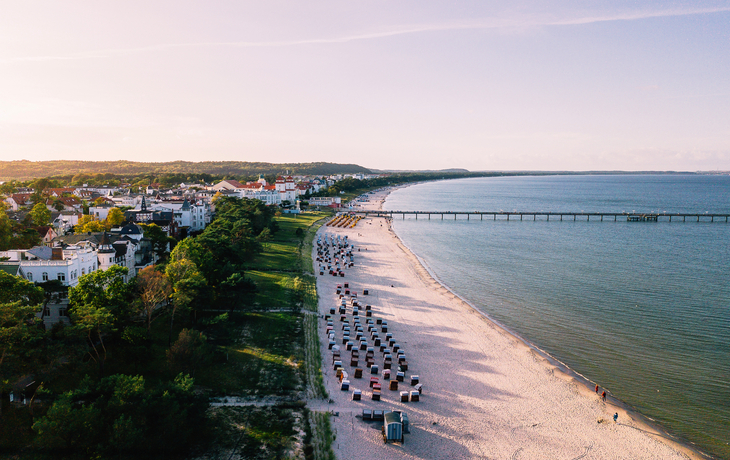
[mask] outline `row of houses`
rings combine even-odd
[[[286,202],[293,204],[303,195],[320,191],[333,183],[332,179],[317,178],[295,182],[294,177],[277,177],[275,184],[268,184],[262,174],[257,181],[244,184],[234,180],[225,180],[211,186],[181,186],[176,190],[162,192],[150,186],[143,194],[132,194],[129,190],[113,187],[58,188],[46,190],[45,204],[52,213],[52,224],[43,235],[44,246],[0,251],[0,270],[19,276],[36,283],[54,281],[63,288],[51,296],[50,300],[39,314],[47,328],[59,322],[68,322],[68,307],[67,288],[76,286],[82,276],[117,265],[128,268],[127,281],[135,277],[140,270],[155,263],[156,257],[150,241],[144,237],[140,224],[156,224],[171,237],[184,238],[188,233],[202,231],[212,221],[214,210],[213,196],[218,195],[257,199],[268,205],[281,205]],[[83,203],[79,198],[96,201],[88,210],[90,215],[101,221],[106,219],[113,207],[124,207],[125,225],[106,232],[77,234],[71,232],[82,216]],[[22,190],[5,198],[8,209],[15,211],[32,207],[32,190]],[[309,205],[341,207],[340,197],[312,197]]]
[[[142,269],[155,263],[157,259],[150,240],[145,238],[139,225],[131,222],[122,227],[113,229],[109,232],[88,233],[60,236],[54,239],[51,246],[38,246],[25,250],[20,249],[0,251],[0,270],[26,279],[31,282],[40,283],[55,281],[63,288],[54,294],[39,315],[47,328],[58,322],[68,322],[68,307],[67,288],[76,286],[82,276],[101,270],[107,270],[113,266],[120,266],[128,269],[125,282],[129,281]]]

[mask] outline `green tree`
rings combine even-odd
[[[42,202],[37,202],[34,206],[30,212],[34,225],[40,226],[47,225],[50,221],[51,216],[51,212],[47,208]]]
[[[232,313],[235,307],[247,302],[257,290],[255,283],[251,280],[246,278],[240,271],[232,274],[224,281],[220,285],[218,300],[225,306],[228,306]]]
[[[172,302],[169,308],[170,318],[170,327],[168,341],[168,345],[172,344],[172,337],[175,317],[178,310],[183,310],[189,307],[206,285],[206,281],[193,261],[184,257],[183,251],[178,249],[184,247],[178,244],[171,254],[170,260],[165,269],[167,277],[171,284],[173,289],[171,297]]]
[[[123,212],[119,208],[115,207],[109,210],[106,220],[106,224],[107,230],[116,227],[120,226],[125,220]]]
[[[43,305],[24,305],[22,301],[0,303],[0,376],[2,382],[8,382],[12,376],[22,375],[23,371],[32,366],[37,350],[37,345],[42,338],[43,332],[39,325],[40,320],[35,315]]]
[[[13,224],[8,216],[4,207],[0,207],[0,250],[4,250],[11,249],[11,242],[13,238]]]
[[[155,224],[143,224],[139,225],[143,228],[144,237],[149,239],[151,242],[153,250],[158,258],[159,260],[164,260],[168,252],[169,245],[175,242],[174,238],[168,236],[167,233]]]
[[[140,312],[146,316],[147,338],[150,337],[151,324],[154,312],[163,302],[167,300],[172,292],[170,282],[164,272],[159,271],[153,266],[148,266],[141,270],[137,275],[138,303],[141,307]]]
[[[186,375],[178,375],[173,382],[162,383],[150,388],[143,377],[117,374],[95,381],[87,377],[76,389],[65,393],[55,401],[46,414],[32,425],[37,435],[34,444],[40,449],[56,454],[60,453],[88,458],[135,458],[139,456],[165,458],[184,457],[193,442],[199,438],[200,428],[204,420],[207,401],[193,392],[193,379]]]
[[[99,372],[103,373],[107,352],[104,337],[116,329],[124,318],[129,316],[132,286],[123,282],[128,268],[113,266],[105,271],[98,270],[87,275],[80,277],[78,285],[69,289],[70,314],[73,325],[73,330],[87,341],[88,355],[99,367]]]
[[[210,353],[210,349],[207,343],[207,337],[200,332],[193,330],[183,329],[180,333],[177,340],[170,348],[167,352],[168,363],[174,371],[180,371],[192,375],[208,360]]]
[[[83,215],[79,220],[76,226],[74,226],[74,232],[78,234],[90,232],[100,232],[105,230],[104,225],[93,216],[89,215]]]
[[[4,271],[0,271],[0,298],[5,302],[19,302],[24,306],[40,306],[44,301],[44,290],[33,283],[21,277],[8,274]]]

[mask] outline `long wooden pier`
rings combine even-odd
[[[485,217],[494,220],[530,220],[567,220],[602,221],[606,220],[636,222],[671,222],[675,221],[688,222],[729,222],[730,214],[704,213],[673,213],[599,212],[578,212],[510,211],[475,211],[471,212],[461,211],[349,211],[350,214],[366,216],[388,217],[393,218],[397,216],[404,219],[408,216],[413,216],[417,221],[420,217],[429,221],[433,216],[442,220],[447,218],[455,220],[459,218],[469,220],[473,217],[483,221]]]

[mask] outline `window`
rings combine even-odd
[[[59,308],[59,316],[68,316],[67,311],[65,308],[61,308],[60,310]]]
[[[43,282],[48,281],[49,277],[48,278],[48,274],[47,272],[43,272],[42,275],[42,280],[45,281]]]
[[[29,272],[27,275],[27,279],[30,281],[33,281],[33,274]]]
[[[58,273],[57,275],[57,279],[62,282],[66,281],[65,280],[65,273]]]
[[[50,309],[49,307],[45,307],[43,310],[43,316],[50,316]]]

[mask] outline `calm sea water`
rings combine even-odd
[[[730,223],[574,221],[454,220],[432,216],[431,220],[394,219],[393,229],[445,284],[499,322],[547,352],[676,435],[721,458],[730,457]],[[535,211],[688,212],[730,213],[730,177],[726,176],[559,176],[480,178],[425,183],[394,191],[383,206],[389,210]]]

